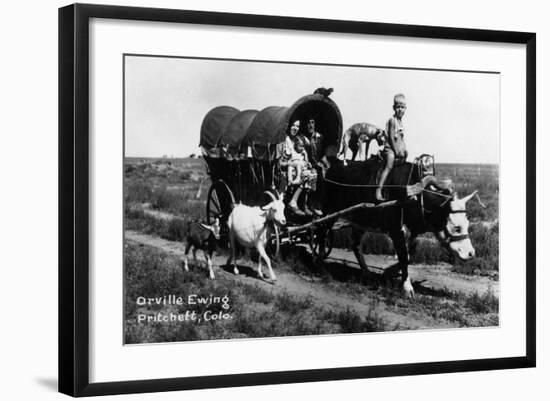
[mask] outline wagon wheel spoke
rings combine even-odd
[[[228,186],[221,181],[217,181],[212,184],[208,193],[206,208],[206,213],[209,223],[212,223],[217,217],[220,222],[220,235],[225,238],[222,242],[227,238],[228,229],[227,220],[234,204],[234,198]]]
[[[211,203],[213,207],[212,209],[213,215],[218,216],[221,214],[221,208],[220,206],[218,197],[216,192],[214,191],[212,192]]]
[[[276,258],[279,256],[280,246],[280,235],[279,228],[275,225],[274,225],[271,233],[271,237],[269,242],[268,243],[268,253],[270,257]]]
[[[318,244],[317,239],[315,239],[313,243],[313,247],[314,253],[316,253],[317,255],[319,248],[319,242]]]
[[[310,243],[311,250],[314,257],[324,260],[331,253],[333,245],[333,232],[330,230],[326,230],[324,231],[319,231],[311,234]]]

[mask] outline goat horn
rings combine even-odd
[[[269,191],[264,191],[264,194],[268,195],[273,201],[277,201],[278,195],[276,199],[275,195]]]
[[[465,203],[466,203],[475,197],[479,203],[482,208],[486,208],[487,206],[482,202],[480,198],[477,190],[474,191],[474,192],[467,196],[462,199],[464,202]]]
[[[477,194],[477,190],[473,192],[469,195],[468,195],[461,199],[465,203],[466,203],[470,200]]]

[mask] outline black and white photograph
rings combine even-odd
[[[366,65],[347,65],[136,54],[123,55],[124,226],[124,345],[134,344],[304,336],[423,330],[467,330],[500,325],[499,220],[501,77],[497,71],[464,71]]]
[[[334,401],[345,397],[381,401],[547,400],[550,349],[546,344],[550,303],[547,235],[550,163],[550,132],[544,112],[549,99],[550,26],[543,2],[396,0],[389,2],[323,2],[231,0],[88,0],[84,3],[33,0],[7,3],[2,26],[3,62],[2,248],[3,286],[1,400],[45,400],[106,396],[111,400],[290,401]]]

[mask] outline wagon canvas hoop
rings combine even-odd
[[[59,107],[60,111],[59,130],[60,149],[59,156],[59,391],[70,395],[80,396],[254,385],[406,375],[533,367],[536,361],[535,342],[535,85],[535,35],[531,33],[475,30],[296,18],[107,6],[74,5],[59,9]],[[368,361],[328,366],[319,364],[315,367],[298,365],[294,369],[284,366],[280,368],[218,371],[213,375],[151,376],[128,376],[117,379],[97,379],[91,374],[97,366],[96,354],[101,347],[93,327],[110,322],[106,316],[99,322],[93,313],[101,307],[100,300],[93,298],[93,260],[99,257],[91,241],[96,220],[108,218],[95,210],[91,200],[103,189],[93,185],[93,179],[102,170],[95,164],[98,152],[106,151],[106,146],[95,147],[94,129],[103,121],[96,120],[91,93],[100,94],[99,87],[107,81],[101,74],[92,77],[90,67],[101,52],[101,47],[92,50],[90,36],[95,34],[93,20],[107,20],[116,24],[116,20],[168,22],[172,24],[215,26],[222,30],[234,28],[256,30],[261,29],[323,33],[330,32],[357,37],[369,35],[377,37],[432,39],[494,43],[512,43],[521,45],[525,50],[524,64],[526,68],[525,121],[526,164],[521,166],[526,178],[526,208],[522,211],[526,217],[525,300],[525,325],[521,327],[523,335],[522,353],[509,355],[503,349],[493,357],[433,360],[429,362],[389,363]],[[274,158],[276,149],[273,142],[259,143],[253,141],[252,145],[258,157]],[[211,142],[230,149],[238,160],[240,153],[222,135]],[[307,341],[329,344],[332,338],[304,339],[301,350],[307,348]],[[132,364],[131,359],[122,360],[114,352],[110,363],[114,366],[121,362]],[[111,296],[107,282],[101,282],[105,298]],[[145,353],[149,346],[133,348],[132,354]],[[105,338],[121,349],[120,338]],[[119,91],[122,85],[109,85],[113,91]],[[241,354],[243,359],[255,354],[249,351]],[[120,206],[120,199],[111,199],[111,204]],[[157,346],[155,351],[161,355],[166,349]],[[356,339],[350,335],[344,341],[351,342]],[[273,174],[269,173],[263,177],[269,181]],[[254,342],[248,342],[248,349],[254,348]],[[211,344],[213,348],[221,349],[220,344]],[[102,43],[97,34],[95,44]],[[120,67],[120,54],[115,64]],[[115,127],[124,126],[122,119]],[[114,164],[121,167],[118,158]],[[115,75],[121,75],[118,68]]]

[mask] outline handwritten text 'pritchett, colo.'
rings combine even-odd
[[[170,294],[159,297],[147,297],[139,296],[136,300],[136,304],[141,307],[137,316],[138,323],[147,323],[194,322],[198,323],[219,320],[225,320],[232,319],[232,315],[229,311],[230,307],[230,300],[227,295],[221,296],[215,296],[211,294],[207,296],[203,296],[196,294],[191,294],[185,297]],[[170,311],[162,312],[155,312],[144,310],[146,307],[165,306]],[[189,309],[183,310],[173,307],[184,306],[189,306]]]

